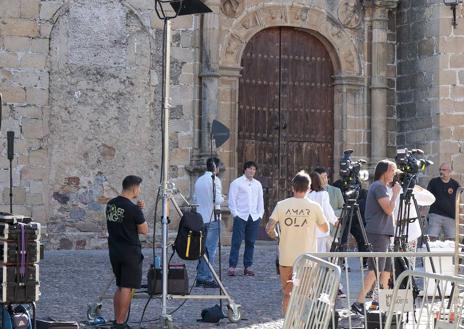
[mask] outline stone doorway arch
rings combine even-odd
[[[261,181],[264,192],[265,215],[262,224],[263,228],[277,201],[285,198],[291,195],[291,180],[296,172],[303,169],[309,172],[317,166],[333,167],[333,65],[326,47],[313,35],[304,29],[280,26],[261,30],[248,42],[241,60],[242,69],[239,84],[237,160],[238,164],[237,175],[241,175],[241,164],[249,160],[255,161],[258,166],[257,179]],[[259,238],[265,238],[266,234],[259,234]]]
[[[353,35],[339,24],[336,18],[326,11],[319,8],[300,5],[261,5],[248,8],[235,20],[222,38],[219,50],[219,79],[218,88],[219,100],[217,117],[232,129],[231,140],[218,151],[226,166],[225,186],[236,177],[238,165],[237,148],[239,82],[241,71],[241,59],[245,48],[250,39],[259,32],[264,29],[277,26],[285,26],[303,29],[317,38],[326,47],[334,67],[334,74],[333,78],[334,94],[333,106],[334,112],[334,131],[333,166],[335,173],[338,172],[338,163],[343,149],[356,147],[358,157],[368,157],[368,140],[357,141],[349,136],[348,128],[356,124],[357,129],[369,130],[369,124],[368,120],[360,120],[355,123],[349,120],[358,117],[365,117],[367,110],[365,98],[366,88],[365,74],[363,66],[363,50],[357,49],[353,40]]]

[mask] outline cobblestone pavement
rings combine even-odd
[[[107,250],[95,250],[91,251],[49,251],[45,253],[45,259],[40,262],[41,297],[37,307],[38,318],[50,317],[62,320],[73,320],[82,321],[86,320],[87,304],[95,302],[111,279],[112,275]],[[220,326],[226,328],[279,328],[283,325],[280,308],[281,295],[278,277],[275,270],[276,245],[269,242],[255,246],[255,263],[253,267],[256,272],[256,277],[247,277],[240,275],[236,277],[228,277],[226,273],[228,262],[229,248],[223,247],[222,252],[223,282],[229,293],[242,308],[242,321],[234,324],[225,319],[220,322]],[[213,306],[219,301],[213,300],[188,300],[173,316],[175,327],[181,328],[218,327],[214,325],[197,322],[202,309]],[[139,321],[147,298],[134,300],[130,317],[130,321]],[[161,310],[160,300],[154,299],[149,304],[144,319],[149,320],[158,318]],[[103,300],[102,315],[107,319],[113,319],[113,309],[111,300]],[[192,294],[218,294],[218,289],[193,288]],[[194,279],[196,262],[189,261],[187,265],[191,286]],[[152,257],[152,250],[147,248],[144,252],[145,257],[144,264],[146,274]],[[178,301],[168,301],[168,312],[176,308],[181,303]],[[158,327],[157,322],[143,323],[147,327]],[[179,259],[174,258],[172,263],[182,263]],[[110,296],[114,290],[114,283],[109,292]],[[243,268],[239,268],[240,274]]]
[[[112,278],[112,274],[107,250],[94,250],[92,251],[49,251],[45,253],[45,258],[40,264],[41,297],[38,306],[38,318],[50,317],[61,320],[86,321],[87,305],[96,301]],[[278,276],[275,269],[276,245],[272,242],[260,242],[255,248],[255,263],[253,267],[256,273],[255,278],[241,275],[243,268],[238,269],[240,275],[236,277],[227,277],[226,272],[228,264],[229,247],[222,247],[223,282],[229,293],[237,303],[241,305],[242,320],[237,323],[231,323],[226,319],[222,320],[219,326],[223,328],[281,328],[283,321],[280,308],[281,302],[281,294]],[[183,307],[173,314],[174,326],[178,328],[213,328],[218,326],[198,322],[202,309],[213,306],[219,302],[215,300],[188,300]],[[159,299],[152,299],[148,306],[143,320],[151,320],[159,318],[161,304]],[[130,321],[139,321],[147,299],[143,294],[143,299],[134,300],[131,312]],[[351,294],[352,298],[358,292],[359,284],[359,271],[352,269],[350,276]],[[107,319],[113,319],[113,309],[111,300],[107,299],[103,301],[102,315]],[[218,294],[218,289],[193,288],[192,295],[205,294]],[[145,249],[144,272],[146,274],[152,258],[152,249]],[[190,260],[187,264],[191,286],[194,279],[196,262]],[[180,301],[168,301],[169,313],[180,305]],[[149,328],[159,328],[159,322],[144,322],[143,326]],[[347,302],[342,300],[337,302],[337,308],[345,306]],[[114,282],[107,294],[112,295],[114,290]],[[172,263],[185,263],[175,257]]]

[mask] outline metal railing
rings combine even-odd
[[[413,271],[405,271],[398,276],[391,298],[385,325],[385,329],[398,328],[398,327],[414,329],[451,329],[464,328],[464,294],[463,290],[458,288],[464,286],[464,278],[460,277]],[[414,304],[412,310],[406,305],[409,303],[408,299],[401,296],[413,296],[413,287],[415,282],[423,281],[426,286],[431,281],[439,282],[439,286],[445,290],[450,287],[453,292],[449,298],[446,298],[445,294],[438,294],[437,285],[434,292],[430,295],[426,294]]]
[[[457,192],[456,197],[456,210],[455,214],[456,230],[455,253],[455,275],[460,277],[464,277],[464,205],[462,197],[463,191],[464,193],[464,188],[460,187]]]
[[[297,329],[301,328],[322,329],[327,329],[332,318],[332,328],[335,327],[334,321],[335,301],[340,280],[341,272],[339,266],[310,255],[306,254],[300,256],[296,261],[293,267],[293,288],[283,327],[285,329]]]
[[[438,272],[447,266],[452,266],[455,254],[451,249],[451,251],[413,252],[345,252],[323,253],[315,253],[311,255],[317,258],[326,259],[333,264],[341,263],[345,264],[345,268],[350,268],[350,271],[344,269],[340,281],[342,290],[346,294],[346,298],[336,298],[335,305],[337,316],[332,316],[332,328],[372,328],[385,329],[386,313],[388,310],[388,301],[392,299],[393,289],[380,289],[380,284],[377,279],[372,291],[372,297],[366,299],[364,314],[357,315],[351,311],[351,304],[356,301],[368,271],[369,270],[363,268],[363,258],[373,258],[377,273],[378,273],[378,258],[389,258],[394,265],[396,259],[402,259],[406,258],[417,263],[417,268],[423,271],[430,271],[426,265],[433,258]],[[445,298],[450,295],[450,290],[447,284],[443,285],[441,278],[435,277],[433,279],[417,282],[417,286],[420,291],[419,295],[411,303],[416,304],[431,298]],[[380,311],[373,311],[373,307],[372,302],[367,300],[377,300]],[[283,328],[328,328],[326,327],[316,327],[305,326],[285,327]],[[396,271],[396,275],[392,275],[395,285],[400,279],[398,271]],[[334,326],[335,321],[334,317],[338,317],[338,326]],[[305,311],[300,305],[300,312]],[[379,318],[381,312],[383,317]],[[427,327],[416,327],[426,329]],[[410,328],[406,326],[401,328]]]

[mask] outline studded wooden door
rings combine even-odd
[[[245,161],[252,160],[258,164],[257,178],[263,185],[266,211],[264,224],[278,200],[291,196],[291,180],[295,173],[301,169],[310,170],[319,165],[333,167],[333,88],[332,84],[333,68],[328,52],[319,40],[304,30],[287,27],[277,27],[264,30],[255,35],[247,45],[242,57],[242,73],[239,88],[238,139],[238,176],[242,173],[242,166]]]

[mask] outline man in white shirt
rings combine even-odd
[[[220,206],[224,199],[222,193],[222,185],[220,180],[217,176],[219,170],[220,160],[217,158],[209,158],[206,162],[206,172],[196,180],[194,187],[194,193],[193,198],[198,207],[197,211],[202,217],[205,224],[206,232],[206,240],[205,245],[208,258],[211,264],[214,264],[219,238],[220,212]],[[219,288],[218,284],[213,279],[211,272],[203,258],[200,258],[197,268],[196,287],[213,288]],[[214,181],[214,189],[213,186],[213,179]]]
[[[250,268],[253,262],[254,246],[259,228],[259,224],[264,212],[263,188],[260,182],[252,177],[256,174],[257,166],[253,161],[247,161],[244,165],[244,175],[234,180],[231,184],[229,190],[229,208],[233,217],[233,229],[230,254],[228,276],[235,276],[235,272],[238,261],[239,253],[242,241],[245,240],[244,263],[244,275],[249,276],[253,276],[256,274]]]

